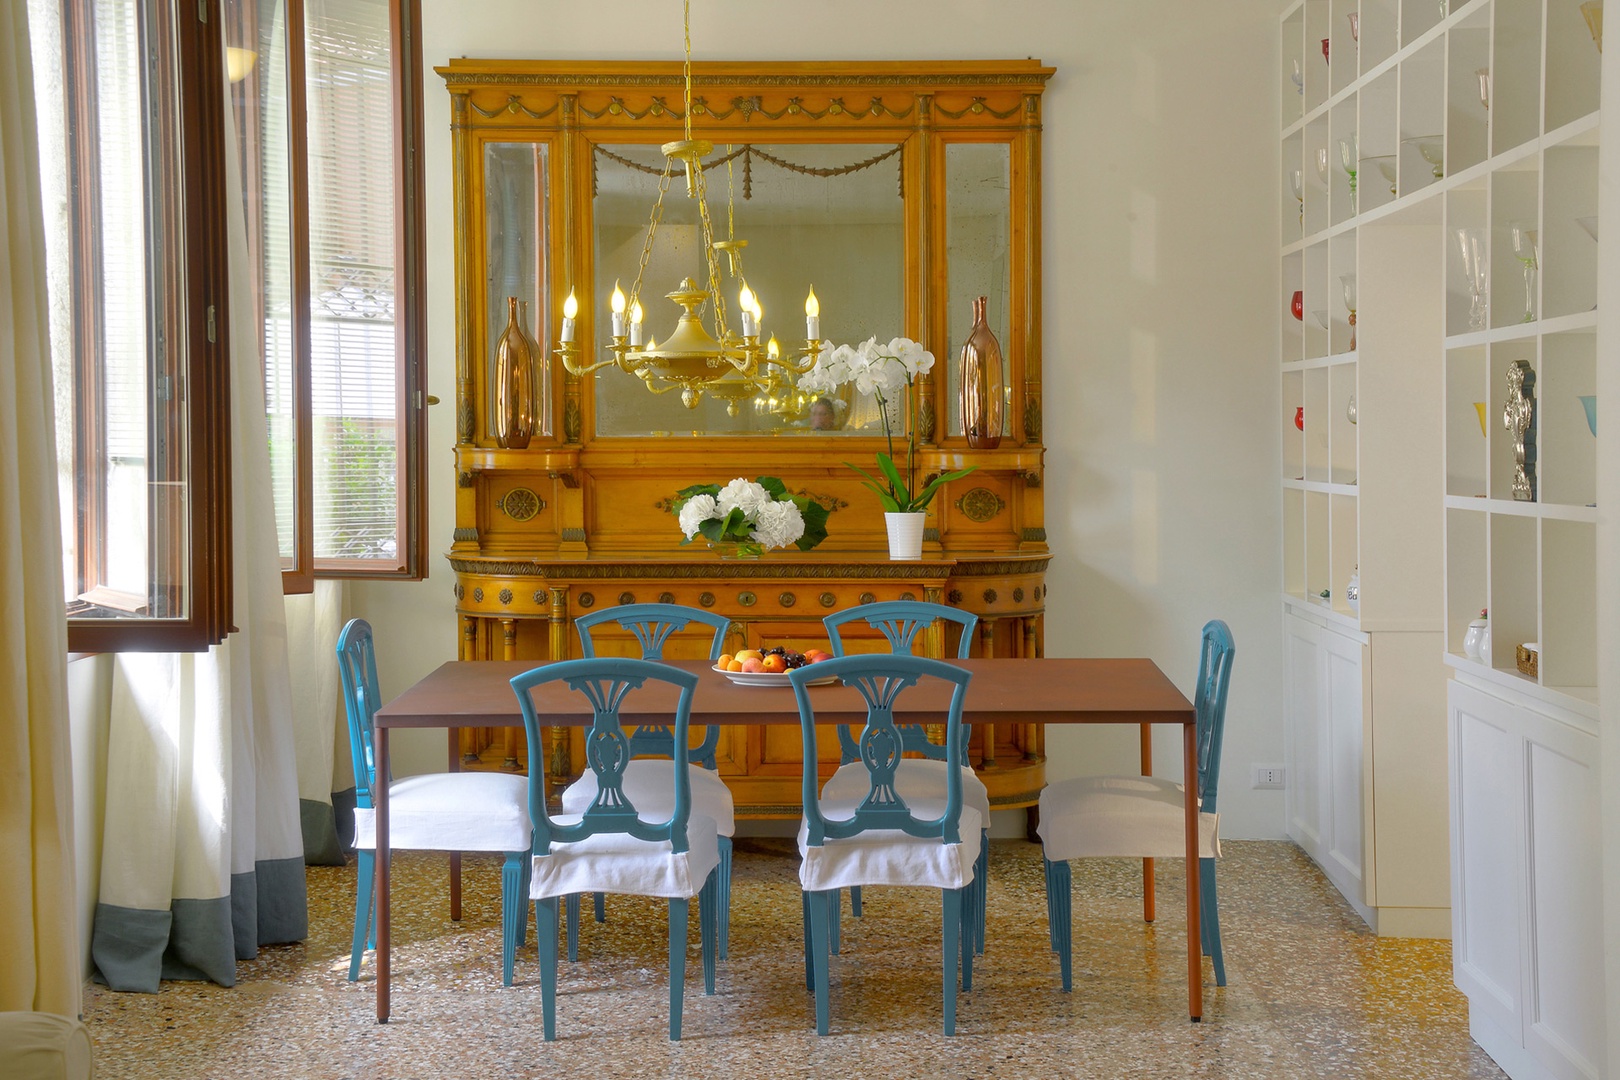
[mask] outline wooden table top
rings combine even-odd
[[[1142,658],[996,658],[947,661],[974,672],[966,693],[965,719],[974,724],[1035,723],[1119,723],[1192,724],[1195,716],[1192,705],[1151,660]],[[509,680],[538,665],[530,661],[449,661],[384,706],[376,714],[376,725],[389,728],[522,726],[521,713]],[[758,687],[734,685],[706,661],[675,661],[672,665],[700,674],[690,716],[693,724],[750,725],[799,723],[795,696],[789,686]],[[536,689],[536,708],[551,726],[586,726],[593,718],[583,695],[555,682]],[[829,723],[862,723],[866,718],[865,702],[855,690],[838,684],[810,688],[818,720]],[[649,685],[627,696],[620,720],[632,724],[666,722],[678,695],[668,684]],[[937,680],[926,680],[900,696],[897,718],[938,719],[948,706],[949,687]]]

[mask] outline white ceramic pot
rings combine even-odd
[[[1486,619],[1474,619],[1468,626],[1463,642],[1463,650],[1467,658],[1479,662],[1485,662],[1485,655],[1482,651],[1481,644],[1488,634],[1489,624]]]
[[[1353,613],[1359,614],[1359,571],[1357,567],[1350,577],[1345,590],[1345,599],[1347,605]]]
[[[909,513],[885,513],[888,535],[890,560],[920,560],[926,512]]]

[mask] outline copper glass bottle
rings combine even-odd
[[[529,337],[520,323],[517,297],[509,297],[509,321],[496,347],[496,401],[493,429],[498,445],[504,448],[525,449],[528,445],[535,429],[535,356]]]
[[[1004,426],[1006,391],[1001,347],[986,321],[987,296],[974,299],[974,325],[961,350],[962,375],[960,409],[964,432],[969,446],[976,449],[993,449],[999,446]]]

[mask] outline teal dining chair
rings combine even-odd
[[[661,661],[668,639],[695,624],[710,629],[709,659],[713,664],[722,654],[730,618],[703,610],[665,603],[639,603],[606,608],[575,618],[583,658],[597,656],[592,630],[608,622],[630,632],[641,647],[642,659]],[[687,759],[703,767],[691,773],[694,809],[716,821],[720,847],[719,895],[720,921],[718,945],[720,959],[728,958],[731,897],[731,872],[735,814],[732,794],[716,770],[719,726],[708,726],[700,744],[688,748]],[[622,780],[627,793],[643,810],[667,812],[672,803],[668,770],[649,759],[674,757],[676,744],[668,725],[639,725],[630,736],[629,748],[632,759]],[[597,783],[594,773],[587,771],[561,794],[561,806],[564,813],[580,813],[596,799]],[[566,904],[568,955],[571,962],[578,959],[579,898],[571,895]],[[605,922],[605,901],[602,893],[594,896],[595,921]]]
[[[948,682],[951,696],[945,715],[948,761],[961,752],[963,699],[972,673],[938,660],[901,655],[869,655],[837,658],[788,672],[799,709],[803,747],[803,820],[799,834],[807,984],[814,993],[817,1033],[827,1034],[830,1020],[829,979],[832,925],[831,901],[840,889],[871,885],[936,888],[942,891],[942,977],[945,1035],[955,1034],[958,974],[963,990],[972,990],[972,951],[969,897],[982,844],[982,823],[977,811],[964,803],[961,769],[946,769],[941,789],[903,795],[897,779],[905,743],[893,716],[900,695],[924,679]],[[867,787],[857,795],[830,797],[818,788],[816,715],[809,681],[834,675],[859,692],[866,704],[867,720],[858,741]]]
[[[1068,860],[1085,857],[1177,858],[1185,855],[1184,795],[1181,784],[1167,779],[1139,776],[1078,777],[1047,786],[1039,797],[1039,830],[1045,869],[1050,945],[1059,955],[1063,990],[1071,991],[1071,874]],[[1218,987],[1226,984],[1216,893],[1215,859],[1219,854],[1217,799],[1221,749],[1234,648],[1228,624],[1214,619],[1203,627],[1199,674],[1194,694],[1200,835],[1199,852],[1201,946],[1211,959]]]
[[[591,658],[547,664],[510,680],[519,702],[528,743],[528,809],[535,825],[530,896],[535,900],[544,1039],[556,1038],[555,1005],[558,964],[559,901],[568,896],[600,891],[667,898],[669,902],[668,953],[670,988],[669,1038],[680,1040],[690,898],[698,897],[705,993],[715,993],[718,839],[715,822],[693,808],[690,762],[680,754],[661,761],[672,797],[668,812],[638,808],[624,782],[630,759],[630,738],[619,721],[624,702],[649,683],[667,683],[680,692],[669,727],[677,746],[686,745],[695,674],[652,661],[622,658]],[[551,817],[546,808],[545,770],[534,689],[558,681],[588,698],[595,717],[586,734],[586,761],[597,781],[597,796],[582,813]]]
[[[863,622],[883,635],[894,654],[912,655],[917,636],[937,621],[959,626],[958,659],[968,658],[978,620],[976,614],[943,605],[913,601],[895,601],[866,604],[824,616],[823,620],[834,656],[846,655],[840,628],[852,622]],[[985,785],[968,763],[968,732],[963,732],[960,761],[965,801],[980,813],[985,835],[972,893],[974,951],[983,954],[985,944],[985,911],[988,864],[989,797]],[[899,724],[905,750],[922,756],[903,760],[896,781],[904,795],[943,788],[945,747],[929,740],[923,725]],[[863,791],[867,776],[858,763],[858,745],[847,727],[839,726],[840,765],[823,789],[824,798]],[[861,890],[851,889],[851,913],[859,918],[863,911]],[[839,946],[838,921],[834,920],[833,951]]]
[[[515,952],[525,941],[531,836],[527,783],[522,777],[492,772],[428,773],[395,781],[388,778],[389,849],[499,852],[505,855],[502,874],[502,983],[511,984]],[[373,747],[373,718],[380,704],[372,627],[365,620],[356,618],[344,625],[336,644],[356,788],[355,845],[357,852],[357,884],[354,926],[348,980],[357,981],[364,951],[375,945],[374,867],[376,847],[374,797],[378,782]]]

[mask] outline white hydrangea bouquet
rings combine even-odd
[[[826,536],[827,509],[808,497],[791,495],[779,478],[760,477],[752,481],[737,477],[723,487],[715,484],[694,485],[677,492],[673,506],[684,538],[683,545],[701,536],[722,553],[755,558],[766,550],[795,545],[802,551],[816,547]]]
[[[825,346],[814,368],[799,379],[798,387],[808,393],[828,394],[851,382],[859,393],[873,396],[879,406],[888,445],[888,452],[875,455],[881,478],[849,462],[844,463],[865,477],[864,484],[878,495],[887,513],[921,512],[927,507],[940,485],[967,476],[972,468],[939,475],[914,495],[916,464],[914,401],[910,391],[915,379],[930,372],[936,359],[916,341],[900,336],[880,345],[874,337],[858,345]],[[890,403],[897,400],[906,409],[907,419],[900,422],[907,438],[903,473],[894,460],[893,424]]]

